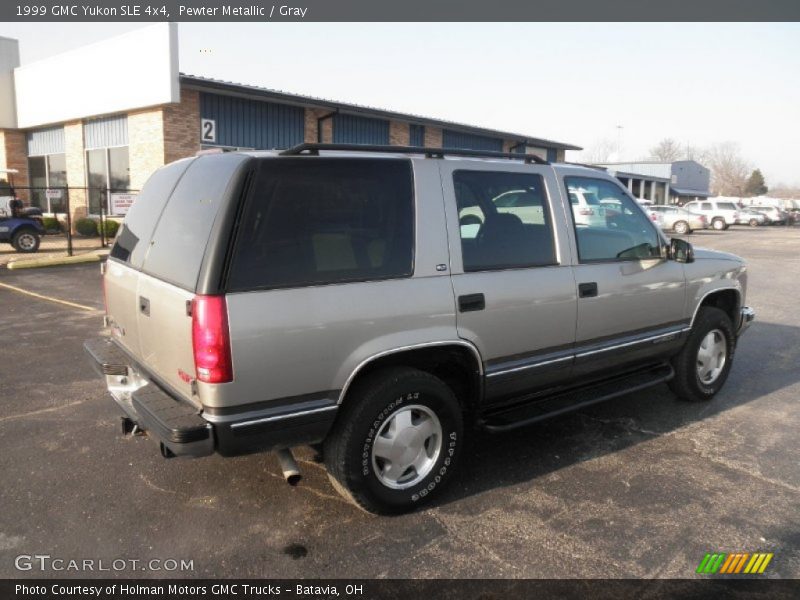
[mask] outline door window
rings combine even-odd
[[[630,260],[657,258],[661,257],[661,238],[640,206],[615,183],[609,180],[580,177],[565,177],[565,183],[569,196],[596,197],[600,206],[595,206],[591,215],[577,215],[573,206],[573,214],[580,262]]]
[[[553,231],[542,177],[536,174],[520,173],[458,170],[453,173],[454,185],[459,217],[459,225],[464,271],[476,271],[554,265],[556,261]]]

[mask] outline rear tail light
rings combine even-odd
[[[230,347],[230,337],[227,316],[227,308],[224,296],[196,296],[192,302],[192,336],[193,350],[197,379],[202,382],[211,383],[223,383],[232,381],[233,377]]]
[[[583,216],[593,216],[594,214],[594,210],[592,209],[579,209],[579,214]]]
[[[657,215],[655,213],[651,213],[650,215],[650,219],[654,222],[658,221],[657,220]]]

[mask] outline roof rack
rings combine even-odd
[[[426,158],[443,158],[447,156],[459,156],[481,158],[500,158],[521,160],[528,164],[533,163],[547,165],[551,164],[546,160],[534,154],[511,153],[466,149],[401,146],[385,145],[342,144],[332,143],[304,143],[289,148],[279,153],[283,156],[292,156],[305,155],[318,156],[321,151],[348,151],[405,154],[424,154]]]

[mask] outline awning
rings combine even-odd
[[[706,198],[711,196],[712,194],[707,191],[687,189],[685,188],[677,188],[673,186],[670,186],[671,191],[675,194],[682,196],[686,196],[701,197]]]

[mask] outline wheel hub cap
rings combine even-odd
[[[32,248],[35,243],[33,236],[27,234],[20,236],[19,241],[20,246],[26,249]]]
[[[395,411],[381,426],[372,447],[372,463],[374,471],[381,483],[393,489],[403,489],[414,486],[428,475],[435,465],[441,451],[442,441],[442,430],[439,420],[433,411],[423,405],[410,405]]]
[[[725,336],[722,331],[718,329],[714,329],[707,334],[703,339],[698,349],[697,360],[697,372],[700,382],[707,385],[714,383],[717,379],[725,366],[727,357],[727,341]]]

